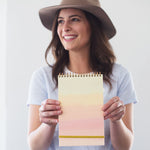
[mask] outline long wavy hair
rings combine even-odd
[[[93,72],[101,72],[103,75],[104,82],[105,82],[110,85],[110,89],[112,88],[111,79],[111,77],[113,65],[115,62],[116,58],[113,51],[108,39],[103,30],[103,26],[102,25],[98,18],[97,18],[93,15],[87,12],[83,11],[84,12],[86,17],[89,22],[91,29],[91,37],[90,42],[91,40],[90,47],[90,63],[89,61],[90,67],[91,67]],[[59,73],[64,73],[64,69],[69,63],[69,51],[65,50],[58,36],[57,32],[57,28],[58,24],[57,20],[60,10],[59,10],[56,15],[53,25],[52,30],[52,39],[47,49],[46,48],[45,57],[46,62],[51,68],[52,66],[52,77],[55,83],[56,87],[58,87],[58,77]],[[48,55],[51,49],[52,51],[52,53],[55,59],[55,63],[52,65],[49,64],[48,59]]]

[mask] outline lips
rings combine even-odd
[[[76,38],[78,36],[76,35],[66,35],[62,37],[66,40],[72,40]]]

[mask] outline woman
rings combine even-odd
[[[60,5],[44,8],[40,10],[40,17],[44,26],[53,31],[52,40],[45,54],[47,63],[48,63],[47,56],[51,49],[55,58],[55,62],[51,67],[50,65],[41,68],[34,72],[31,80],[28,103],[29,107],[29,122],[28,137],[29,145],[32,150],[55,150],[59,148],[61,150],[110,150],[128,150],[131,148],[133,141],[133,123],[132,119],[133,113],[133,104],[137,101],[131,77],[127,70],[120,65],[115,63],[115,56],[110,45],[108,40],[114,36],[116,31],[111,21],[104,11],[101,8],[98,0],[62,0]],[[91,72],[101,72],[104,77],[104,103],[102,110],[104,111],[105,127],[105,146],[88,146],[66,147],[59,147],[58,142],[58,116],[63,113],[58,100],[58,92],[57,88],[58,82],[57,75],[60,73],[73,73],[84,74]]]

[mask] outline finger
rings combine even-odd
[[[107,103],[103,105],[102,110],[103,111],[107,110],[111,105],[119,100],[119,97],[113,97],[112,99],[107,102]]]
[[[104,116],[105,116],[111,113],[117,109],[121,106],[122,106],[122,103],[120,101],[116,101],[118,102],[113,103],[108,109],[104,111]]]
[[[45,100],[40,104],[43,105],[47,104],[52,105],[59,105],[60,103],[60,101],[51,99],[47,99]]]
[[[109,119],[114,122],[114,121],[118,121],[119,120],[124,116],[124,112],[121,112],[115,116]]]
[[[121,113],[119,112],[123,112],[124,114],[125,110],[125,107],[124,106],[120,106],[120,107],[109,114],[104,117],[110,118],[114,117],[119,114]]]
[[[50,111],[55,110],[60,110],[61,109],[60,105],[42,105],[39,109],[39,111],[43,111],[41,112],[47,111],[49,111],[52,110]]]
[[[57,116],[63,113],[62,112],[61,110],[57,111],[49,111],[43,112],[40,114],[42,118],[43,117],[50,117]]]
[[[43,118],[39,121],[41,121],[41,123],[45,123],[50,125],[53,124],[57,124],[59,122],[58,119],[52,118]]]

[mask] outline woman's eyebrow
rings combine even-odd
[[[80,17],[81,19],[81,16],[79,15],[73,15],[69,16],[69,18],[76,17]]]
[[[58,17],[58,19],[63,19],[63,17]]]
[[[70,18],[74,17],[78,17],[83,18],[79,15],[72,15],[68,17]],[[64,19],[64,18],[60,16],[60,17],[57,18],[59,19]]]

